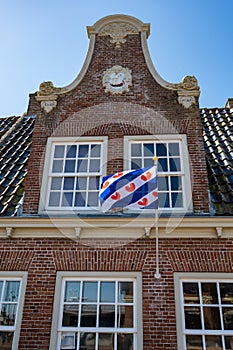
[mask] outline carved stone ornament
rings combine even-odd
[[[56,88],[51,81],[45,81],[47,82],[42,82],[39,87],[39,91],[38,91],[36,96],[36,100],[41,102],[41,108],[47,113],[51,112],[56,106],[57,104],[56,99],[57,101],[57,92],[58,94],[61,89],[62,88]]]
[[[129,86],[132,86],[132,79],[131,70],[128,69],[121,66],[116,65],[111,68],[108,69],[104,72],[102,81],[103,85],[104,88],[105,86],[105,92],[109,92],[113,94],[121,94],[124,92],[128,92],[129,90]]]
[[[188,96],[182,95],[184,96],[179,96],[178,98],[178,102],[184,106],[185,108],[189,108],[194,102],[195,104],[195,97],[193,96]]]
[[[183,78],[181,85],[182,88],[188,90],[199,90],[198,82],[196,78],[194,77],[196,76],[187,76]]]
[[[137,34],[138,32],[139,31],[129,24],[125,23],[114,23],[107,25],[103,28],[99,34],[101,36],[105,36],[109,35],[111,38],[110,42],[114,44],[116,48],[120,48],[121,44],[124,44],[126,41],[125,37],[129,34]]]

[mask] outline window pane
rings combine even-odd
[[[79,145],[79,149],[78,156],[80,158],[86,158],[88,157],[88,153],[89,145]]]
[[[65,170],[63,170],[67,173],[68,172],[74,172],[75,170],[75,160],[66,160],[65,163]]]
[[[199,297],[198,284],[196,283],[192,283],[184,282],[183,285],[183,289],[184,303],[186,303],[199,304],[200,300]]]
[[[162,208],[166,208],[170,207],[169,194],[170,193],[158,193],[158,199],[159,207]]]
[[[96,302],[97,300],[97,282],[83,282],[83,292],[82,301],[85,302]]]
[[[62,204],[60,205],[65,206],[72,206],[73,197],[73,193],[69,192],[64,192],[62,195]]]
[[[219,286],[220,286],[221,302],[223,304],[233,304],[233,283],[220,283]]]
[[[137,169],[142,168],[142,160],[140,159],[132,159],[131,162],[131,169]]]
[[[84,192],[77,192],[75,196],[75,201],[74,205],[77,207],[84,207],[85,205],[86,193]]]
[[[140,144],[131,144],[131,156],[134,157],[138,157],[142,155],[141,148],[142,145]]]
[[[50,193],[49,202],[49,206],[59,206],[60,200],[60,192],[52,192]]]
[[[83,304],[81,308],[81,324],[80,322],[81,327],[96,327],[97,308],[98,307],[94,304],[91,304],[87,305]]]
[[[81,333],[80,336],[80,350],[95,350],[96,338],[96,334],[94,333]]]
[[[52,172],[55,173],[62,173],[63,171],[63,160],[55,160],[53,161]]]
[[[68,305],[64,305],[63,313],[63,317],[62,326],[67,327],[77,327],[78,323],[78,317],[79,305],[74,305],[70,304]]]
[[[0,317],[0,325],[9,326],[14,326],[16,313],[17,308],[17,304],[2,304],[2,307]]]
[[[89,190],[99,190],[99,177],[90,177],[89,180]]]
[[[52,177],[51,184],[51,190],[61,190],[62,180],[62,178],[60,177],[54,177],[53,179]]]
[[[175,193],[177,192],[171,194],[172,200],[172,207],[174,208],[183,207],[183,198],[182,193]]]
[[[225,339],[225,346],[226,350],[232,350],[233,348],[233,336],[226,336]]]
[[[13,336],[14,333],[12,332],[0,332],[0,348],[4,349],[5,350],[12,350]]]
[[[158,177],[158,189],[161,191],[167,191],[169,190],[168,183],[168,177],[162,176],[160,177]]]
[[[121,333],[117,335],[117,349],[121,350],[122,349],[134,349],[133,338],[133,334]]]
[[[67,150],[66,157],[69,158],[76,158],[77,146],[75,145],[71,145],[73,146],[67,146]]]
[[[221,336],[217,335],[207,335],[206,337],[205,335],[206,345],[206,349],[213,350],[213,349],[220,350],[222,349],[222,343]]]
[[[186,335],[186,349],[189,350],[203,350],[202,336],[200,335]]]
[[[63,332],[61,336],[61,348],[59,349],[64,349],[71,350],[76,349],[76,345],[77,343],[76,339],[75,334],[74,332]]]
[[[174,156],[178,156],[180,155],[179,148],[179,143],[169,143],[168,148],[169,146],[169,155]]]
[[[153,158],[148,158],[150,159],[144,159],[144,167],[150,167],[154,165],[154,161]]]
[[[80,282],[78,281],[73,282],[69,281],[70,282],[66,282],[65,291],[64,301],[67,302],[74,301],[78,302],[80,299]]]
[[[60,145],[56,145],[55,147],[54,154],[54,158],[64,158],[64,154],[65,146]]]
[[[222,329],[221,328],[220,318],[219,309],[218,307],[205,307],[203,308],[204,316],[204,325],[205,329],[218,330]]]
[[[92,172],[99,172],[100,170],[100,160],[96,159],[91,159],[90,162],[90,167],[89,171]]]
[[[20,282],[18,281],[6,281],[4,292],[3,301],[12,301],[14,302],[18,300],[19,292]]]
[[[133,302],[133,282],[119,282],[119,295],[118,300],[121,302],[127,303],[128,302]]]
[[[115,306],[113,305],[102,305],[101,307],[100,305],[99,316],[99,327],[114,327],[115,325]]]
[[[64,182],[63,189],[66,190],[73,190],[74,188],[74,177],[66,177],[64,178]]]
[[[132,328],[133,326],[133,306],[124,306],[120,305],[122,306],[118,306],[118,312],[117,316],[118,324],[117,326],[123,328]]]
[[[156,155],[157,157],[166,156],[167,154],[167,150],[166,145],[161,143],[157,143],[156,146]]]
[[[146,144],[144,144],[143,147],[144,155],[145,157],[148,156],[153,158],[155,154],[154,151],[154,144],[150,143]]]
[[[95,145],[91,145],[91,152],[90,156],[93,157],[100,157],[101,155],[101,145],[97,144]]]
[[[98,193],[96,192],[90,192],[89,191],[88,196],[87,206],[92,207],[97,207],[99,202],[98,195]]]
[[[222,311],[223,315],[224,329],[227,330],[233,330],[233,309],[232,307],[230,308],[223,307]]]
[[[99,335],[98,350],[110,350],[114,349],[114,334],[110,333],[100,333]],[[119,348],[119,350],[122,349],[122,350],[125,348]]]
[[[171,190],[182,190],[182,184],[181,177],[179,176],[172,176],[170,177],[171,183]]]
[[[0,281],[0,298],[1,300],[2,291],[3,283],[4,282]]]
[[[158,163],[158,172],[167,172],[168,170],[167,158],[159,158]]]
[[[115,300],[115,282],[101,282],[100,287],[100,302],[114,302]]]
[[[76,189],[79,190],[86,190],[87,188],[87,178],[85,177],[79,177],[77,178]]]
[[[200,308],[198,307],[186,307],[184,308],[185,314],[185,328],[188,329],[201,329],[201,321]]]
[[[170,167],[170,171],[173,172],[181,171],[180,159],[178,158],[171,158],[169,159]]]
[[[83,160],[78,160],[77,168],[77,172],[87,172],[87,160],[81,159]]]
[[[203,304],[218,304],[218,298],[217,294],[216,283],[201,283],[202,295],[202,300]]]

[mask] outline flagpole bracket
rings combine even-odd
[[[144,228],[145,232],[145,236],[148,238],[152,237],[151,236],[151,227],[146,227]]]
[[[81,236],[81,232],[82,228],[80,227],[76,227],[74,228],[76,237],[79,238]]]

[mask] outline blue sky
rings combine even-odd
[[[86,26],[91,25],[104,16],[120,13],[137,17],[143,22],[151,24],[151,32],[148,42],[150,53],[155,67],[159,74],[166,80],[173,83],[179,83],[185,75],[195,75],[201,88],[200,107],[224,107],[227,98],[233,97],[233,27],[232,23],[233,5],[233,0],[86,0],[0,0],[0,103],[0,116],[20,115],[27,110],[28,94],[37,91],[41,82],[51,80],[55,86],[60,87],[67,85],[73,81],[80,71],[85,58],[89,42],[86,32]]]

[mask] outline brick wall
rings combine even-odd
[[[139,239],[134,241],[108,240],[80,240],[74,241],[67,239],[8,239],[0,241],[0,250],[1,254],[0,271],[28,271],[28,277],[19,346],[18,350],[48,350],[49,346],[56,272],[61,271],[141,271],[143,279],[143,316],[144,338],[144,350],[177,349],[176,340],[176,328],[173,272],[232,272],[233,256],[233,239],[195,239],[159,239],[159,252],[161,279],[157,280],[154,278],[155,266],[155,239]]]
[[[175,92],[164,88],[155,81],[147,68],[141,47],[140,35],[129,35],[126,43],[117,50],[110,42],[109,37],[102,37],[97,35],[94,53],[89,67],[81,83],[71,91],[59,96],[57,107],[47,115],[40,108],[40,104],[35,99],[35,95],[31,93],[28,110],[28,114],[37,114],[26,181],[26,193],[24,205],[24,214],[37,213],[40,192],[41,178],[43,170],[43,158],[47,137],[54,135],[62,136],[93,135],[108,135],[110,139],[108,154],[108,173],[123,169],[123,135],[145,134],[187,133],[188,137],[192,176],[193,190],[194,212],[208,212],[207,179],[205,157],[202,140],[202,130],[199,112],[198,104],[194,104],[188,110],[179,104]],[[118,95],[113,95],[105,92],[102,83],[103,71],[115,65],[121,65],[132,70],[133,84],[129,92]],[[118,160],[113,162],[113,157]],[[117,149],[115,144],[120,145]]]

